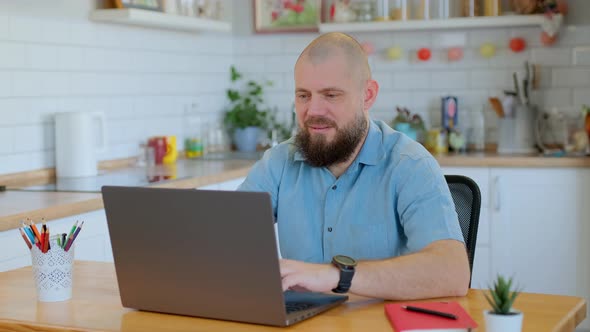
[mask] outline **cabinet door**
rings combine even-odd
[[[584,277],[580,270],[587,269],[588,262],[583,261],[588,234],[583,234],[583,225],[588,223],[588,216],[584,209],[584,195],[587,190],[587,170],[577,169],[522,169],[498,168],[491,171],[492,188],[493,192],[492,199],[491,235],[492,241],[492,272],[514,277],[517,284],[523,287],[524,291],[568,295],[586,295],[580,293]]]
[[[233,191],[235,191],[239,186],[245,179],[245,177],[241,177],[243,178],[239,178],[219,183],[219,185],[218,190]]]

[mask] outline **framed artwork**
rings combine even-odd
[[[291,32],[317,32],[320,21],[321,13],[321,0],[253,0],[255,33],[262,33]]]
[[[144,9],[158,11],[163,11],[162,2],[166,0],[110,0],[115,5],[112,7],[119,8],[131,8]],[[170,1],[176,1],[174,0],[167,0]]]

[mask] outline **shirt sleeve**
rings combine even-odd
[[[238,187],[237,191],[246,191],[267,192],[270,194],[272,202],[273,214],[276,220],[277,211],[278,189],[280,182],[280,178],[282,171],[282,164],[279,151],[275,149],[270,149],[266,151],[261,159],[255,163],[243,183]]]
[[[434,241],[449,239],[464,241],[457,215],[449,188],[441,169],[432,157],[422,157],[414,160],[410,158],[406,159],[403,168],[407,174],[397,188],[398,194],[397,209],[407,242],[406,253],[416,252],[422,249]]]

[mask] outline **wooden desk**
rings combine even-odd
[[[113,263],[104,263],[75,261],[73,299],[64,302],[46,303],[37,302],[31,267],[0,273],[0,331],[187,331],[242,331],[281,330],[285,329],[255,325],[137,311],[121,307]],[[559,331],[572,331],[586,316],[586,302],[582,298],[527,293],[520,295],[514,306],[525,312],[523,332]],[[383,301],[351,296],[351,300],[338,307],[306,321],[297,324],[286,329],[297,331],[393,331],[384,314]],[[470,290],[467,297],[446,299],[459,301],[479,324],[478,331],[485,331],[482,311],[488,307],[481,290]]]

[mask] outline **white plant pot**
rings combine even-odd
[[[515,313],[511,315],[501,315],[495,314],[488,310],[484,310],[484,314],[486,329],[487,332],[521,332],[522,329],[523,313],[518,311],[512,311]]]

